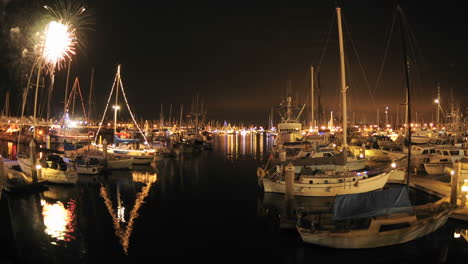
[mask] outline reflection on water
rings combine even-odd
[[[42,211],[43,219],[45,227],[46,227],[45,232],[53,238],[57,240],[62,240],[68,242],[76,238],[72,235],[75,227],[75,213],[76,205],[75,200],[71,199],[65,206],[62,202],[58,201],[54,203],[50,203],[41,198]]]
[[[149,166],[135,166],[133,170],[112,171],[104,174],[91,176],[81,175],[78,184],[74,186],[62,186],[50,185],[48,192],[32,195],[2,195],[0,202],[0,223],[9,216],[10,223],[1,226],[0,231],[10,232],[9,247],[0,254],[0,263],[4,251],[18,257],[18,263],[96,263],[100,262],[139,263],[139,258],[155,260],[161,256],[170,256],[174,263],[183,263],[183,257],[192,262],[209,259],[220,253],[229,258],[249,259],[261,263],[315,263],[319,262],[416,263],[424,262],[431,263],[465,263],[468,256],[467,223],[451,222],[436,232],[422,239],[398,246],[373,250],[356,250],[348,251],[329,249],[303,244],[295,230],[294,207],[312,207],[318,210],[329,210],[333,203],[333,199],[297,198],[292,205],[283,195],[258,192],[256,174],[257,162],[262,159],[271,146],[271,140],[261,135],[215,135],[214,151],[205,151],[157,161],[157,169]],[[1,150],[5,151],[8,146],[4,144]]]
[[[111,196],[105,186],[102,183],[100,189],[100,194],[103,199],[109,213],[112,218],[116,236],[118,237],[125,254],[128,254],[129,243],[135,221],[139,215],[138,212],[145,199],[148,195],[152,185],[157,179],[156,173],[137,171],[132,171],[132,177],[134,182],[139,182],[145,184],[136,196],[135,203],[130,213],[128,223],[125,219],[125,209],[124,204],[121,198],[121,192],[118,184],[117,187],[117,209],[114,210]]]
[[[458,239],[462,239],[466,242],[468,242],[468,229],[458,228],[457,228],[454,233],[454,238]]]
[[[245,134],[239,133],[241,134],[234,134],[218,135],[216,138],[216,144],[218,144],[217,148],[222,150],[228,159],[232,160],[247,159],[253,159],[261,161],[263,160],[264,156],[271,148],[273,144],[273,139],[269,138],[263,133],[249,133]]]

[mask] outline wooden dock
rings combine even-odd
[[[450,202],[451,187],[450,183],[444,182],[434,179],[429,178],[424,176],[411,176],[410,186],[414,188],[431,194],[441,198],[440,202],[447,201],[445,202]],[[459,194],[457,200],[458,198],[457,204],[461,207],[454,210],[450,217],[451,218],[464,221],[468,221],[468,204],[465,200],[465,206],[463,207],[460,206],[462,203],[461,194]]]

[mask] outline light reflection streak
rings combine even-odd
[[[468,229],[458,229],[458,227],[454,233],[454,238],[463,238],[467,243],[468,241]]]
[[[125,254],[128,255],[128,248],[131,234],[133,230],[133,226],[135,221],[139,215],[138,211],[144,202],[144,200],[148,195],[150,189],[152,185],[157,179],[156,173],[141,172],[137,171],[132,171],[132,177],[135,182],[142,182],[146,184],[142,189],[136,196],[135,203],[131,212],[130,213],[128,224],[125,227],[121,222],[120,213],[115,211],[113,207],[112,202],[106,189],[103,185],[101,185],[100,192],[101,197],[104,199],[104,202],[113,220],[116,235],[119,239],[122,246]]]
[[[262,133],[247,133],[246,135],[238,134],[231,134],[223,135],[222,141],[219,141],[225,146],[222,146],[225,152],[227,159],[231,160],[235,160],[242,159],[248,156],[254,159],[262,161],[264,158],[263,156],[268,150],[271,146],[271,142],[273,139],[264,137],[266,136]]]
[[[68,202],[66,208],[62,202],[58,201],[54,203],[49,203],[43,199],[41,199],[42,213],[44,221],[44,225],[46,226],[45,233],[58,240],[62,240],[68,242],[76,238],[70,234],[75,231],[75,223],[74,225],[76,204],[73,199]]]

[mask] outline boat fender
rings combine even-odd
[[[356,187],[359,186],[359,181],[356,181],[354,184]]]
[[[257,170],[257,176],[261,178],[263,178],[265,175],[266,174],[264,169],[260,167],[258,167]]]

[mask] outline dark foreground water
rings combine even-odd
[[[75,186],[50,185],[47,191],[34,194],[10,195],[4,193],[0,201],[0,263],[311,263],[468,263],[468,242],[461,236],[457,239],[455,234],[467,232],[468,224],[451,220],[441,229],[421,239],[400,245],[376,249],[354,250],[336,250],[303,244],[295,230],[282,230],[274,212],[282,212],[283,196],[275,194],[262,194],[257,187],[256,168],[270,145],[270,141],[258,137],[225,135],[215,137],[215,150],[182,156],[177,159],[163,159],[150,166],[139,166],[130,171],[118,171],[96,176],[80,176],[80,182]],[[5,157],[11,149],[11,144],[3,143],[1,151]],[[412,193],[420,199],[426,199],[424,194]],[[308,198],[311,203],[322,202],[318,199]]]

